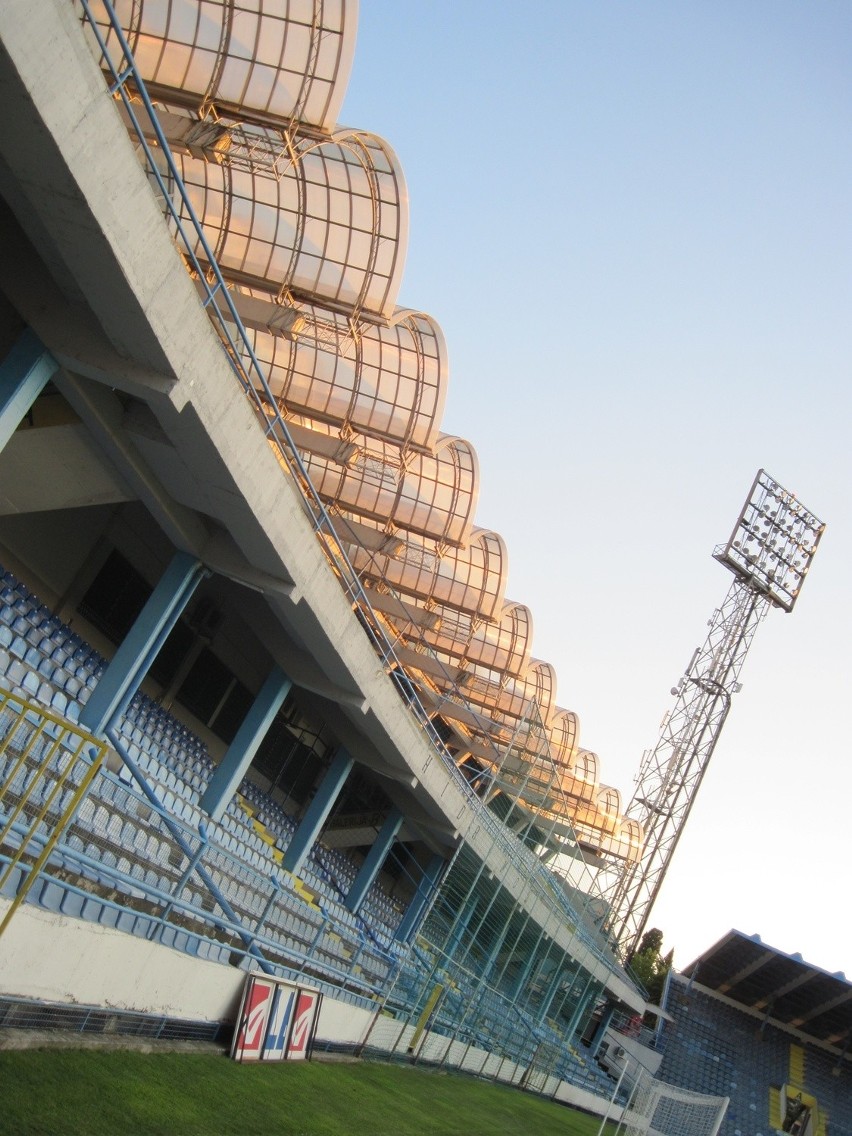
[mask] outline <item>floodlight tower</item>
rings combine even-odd
[[[633,797],[624,814],[643,825],[644,840],[641,858],[626,867],[605,893],[610,909],[608,927],[623,957],[629,957],[638,944],[730,708],[732,695],[740,690],[739,674],[758,625],[771,606],[792,611],[825,526],[764,470],[759,471],[727,544],[716,547],[714,557],[734,573],[734,580],[721,607],[714,612],[704,646],[695,650],[685,673],[672,691],[676,703],[664,721],[657,745],[643,757]]]

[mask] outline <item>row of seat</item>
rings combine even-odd
[[[214,767],[200,740],[144,694],[137,694],[120,727],[132,756],[149,777],[162,807],[195,830],[202,816],[196,805]],[[89,802],[79,811],[67,848],[90,860],[99,860],[108,871],[137,880],[151,891],[169,893],[178,881],[176,870],[167,866],[174,853],[173,841],[160,840],[146,826],[136,823],[119,806],[118,783],[114,776],[99,777]],[[15,687],[22,696],[41,694],[42,704],[55,705],[56,690],[48,697],[49,677],[67,683],[69,660],[85,671],[87,693],[105,662],[76,636],[64,635],[55,618],[19,585],[3,588],[4,604],[0,611],[17,626],[10,642],[20,641],[21,663],[27,674],[42,674],[42,682],[32,690],[32,678]],[[391,963],[375,954],[368,925],[345,909],[340,892],[327,887],[322,863],[309,864],[304,874],[307,884],[322,897],[321,906],[306,918],[293,909],[268,924],[284,933],[290,949],[323,953],[339,968],[357,957],[371,966],[373,979],[379,981]],[[278,804],[249,780],[241,786],[262,824],[268,826],[273,842],[261,839],[250,816],[233,800],[218,827],[207,821],[217,844],[237,863],[268,876],[275,865],[274,843],[286,846],[295,825]],[[231,875],[220,873],[217,881],[242,916],[257,916],[268,901],[268,890],[250,890]],[[190,902],[198,897],[186,888],[178,899]],[[295,907],[307,907],[300,896],[289,897]],[[378,911],[390,909],[385,896],[375,907]]]

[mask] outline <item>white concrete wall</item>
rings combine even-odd
[[[363,1040],[376,1012],[337,1000],[325,995],[322,1002],[316,1036],[318,1040],[357,1045]]]
[[[236,1019],[246,971],[195,958],[114,929],[49,912],[24,903],[15,914],[0,941],[0,994],[59,1003],[88,1005],[161,1015],[185,1020],[218,1021]],[[364,1037],[374,1012],[327,996],[323,999],[317,1034],[320,1040],[357,1044]],[[0,919],[4,916],[11,903],[0,898]]]
[[[103,1006],[186,1019],[214,1021],[235,1017],[245,976],[243,971],[195,958],[117,930],[48,912],[25,903],[17,911],[0,940],[0,993],[55,1002]],[[10,901],[0,899],[0,913],[5,914]]]

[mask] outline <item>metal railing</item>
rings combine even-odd
[[[297,881],[278,867],[271,852],[264,858],[245,843],[251,822],[236,804],[223,825],[202,822],[174,781],[173,790],[144,776],[117,733],[109,740],[137,781],[135,786],[106,767],[107,746],[16,693],[0,689],[0,893],[11,900],[0,928],[2,932],[26,897],[44,907],[132,933],[216,961],[231,962],[246,958],[270,973],[307,976],[339,995],[347,993],[371,1006],[399,966],[398,955],[382,946],[374,930],[330,899],[300,894]]]

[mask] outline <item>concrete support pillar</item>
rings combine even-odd
[[[604,1011],[603,1015],[590,1044],[590,1056],[595,1058],[605,1037],[608,1028],[616,1011],[615,1004],[609,1004]]]
[[[300,870],[312,847],[316,841],[335,803],[353,765],[354,761],[344,748],[339,749],[306,812],[295,832],[285,853],[282,865],[289,872],[297,874]]]
[[[577,972],[566,972],[564,962],[558,965],[550,985],[542,1003],[541,1012],[541,1019],[543,1020],[549,1015],[551,1008],[553,1002],[563,981],[567,980],[569,974],[572,974],[572,985],[574,980],[573,974]]]
[[[517,999],[528,982],[534,967],[537,969],[543,960],[540,954],[540,949],[542,942],[545,938],[545,933],[542,929],[537,939],[535,947],[529,954],[521,971],[518,976],[515,985],[513,997]]]
[[[394,937],[397,941],[406,942],[411,938],[416,929],[424,909],[440,877],[444,864],[444,860],[441,856],[435,855],[426,867],[416,892],[411,901],[395,933]]]
[[[58,364],[29,327],[20,336],[0,366],[0,452],[2,450],[46,384],[58,368]]]
[[[462,906],[458,909],[453,927],[444,950],[447,957],[457,961],[456,953],[469,929],[472,920],[477,911],[478,902],[477,897],[474,893],[469,893],[464,900]],[[470,945],[465,953],[469,953]],[[480,928],[481,924],[477,928],[477,933]]]
[[[200,802],[200,806],[216,822],[220,819],[251,763],[269,727],[292,687],[292,680],[276,666],[270,673],[219,765],[215,771]]]
[[[173,558],[136,621],[119,647],[80,715],[80,724],[95,735],[100,735],[123,714],[205,572],[203,565],[188,553],[178,552]]]
[[[587,983],[579,999],[567,1031],[567,1036],[570,1038],[574,1033],[578,1032],[584,1021],[589,1010],[590,1003],[596,998],[599,992],[599,988],[590,978]]]
[[[357,874],[346,897],[346,905],[353,913],[357,912],[370,888],[374,882],[401,826],[404,818],[402,813],[392,806],[369,852]]]

